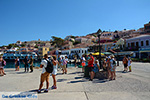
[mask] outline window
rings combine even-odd
[[[136,47],[140,46],[139,45],[138,41],[137,43],[136,41]]]
[[[130,47],[130,43],[128,43],[128,47]]]
[[[134,47],[135,45],[133,41],[131,44],[131,47]]]
[[[45,52],[47,49],[48,48],[45,48]]]
[[[141,41],[141,46],[143,46],[143,41]]]
[[[146,41],[146,46],[150,45],[149,44],[149,41],[147,39]]]

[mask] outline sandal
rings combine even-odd
[[[47,93],[48,91],[48,89],[46,89],[43,91]]]
[[[41,90],[38,90],[37,93],[41,93]]]
[[[57,89],[57,87],[53,85],[52,88],[53,89]]]

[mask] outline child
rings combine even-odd
[[[128,62],[129,72],[133,71],[131,69],[131,65],[132,61],[130,57],[128,58]]]

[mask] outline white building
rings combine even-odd
[[[136,53],[136,57],[142,58],[146,58],[150,57],[150,35],[142,35],[132,38],[126,40],[126,46],[128,50],[133,51]]]
[[[150,35],[142,35],[132,38],[126,40],[126,47],[133,47],[146,48],[150,47]]]
[[[71,56],[71,57],[75,55],[75,56],[79,55],[77,56],[82,57],[82,55],[87,53],[88,52],[88,48],[73,48],[75,49],[63,50],[62,49],[61,54],[64,55]]]

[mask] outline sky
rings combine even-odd
[[[150,0],[0,0],[0,46],[9,44],[14,43],[19,40],[22,41],[28,41],[41,39],[43,41],[51,40],[51,36],[54,36],[64,38],[69,35],[78,36],[84,36],[90,33],[96,32],[99,29],[107,31],[111,31],[127,29],[127,30],[134,29],[138,29],[142,27],[150,21]]]

